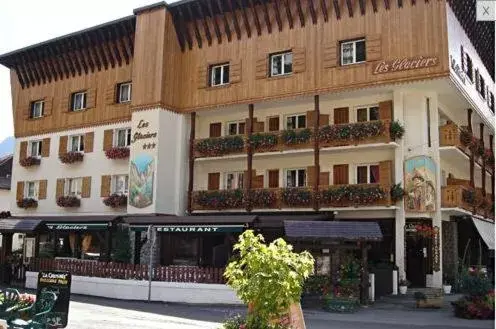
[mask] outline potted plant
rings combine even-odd
[[[452,285],[450,280],[445,276],[444,280],[443,285],[444,294],[449,294],[451,293]]]
[[[399,281],[399,290],[401,295],[405,295],[407,293],[407,289],[410,284],[410,282],[405,278],[401,278]]]

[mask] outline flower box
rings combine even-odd
[[[201,209],[219,210],[226,209],[236,209],[243,208],[245,204],[245,199],[243,190],[239,189],[233,190],[226,190],[204,191],[199,191],[195,193],[194,198],[194,204]]]
[[[256,133],[251,136],[249,140],[255,152],[256,151],[261,152],[266,151],[270,151],[274,150],[277,146],[279,141],[278,135],[274,133]]]
[[[308,144],[310,141],[312,137],[312,131],[308,128],[304,128],[306,129],[294,130],[284,130],[281,134],[281,139],[282,143],[289,146],[294,145],[301,145]]]
[[[62,163],[69,164],[83,161],[84,155],[83,153],[79,152],[71,152],[73,151],[63,154],[59,155],[59,158]]]
[[[62,197],[58,197],[56,202],[59,207],[69,208],[72,207],[80,207],[81,202],[79,198],[75,196],[60,196]]]
[[[243,137],[239,136],[225,136],[227,137],[211,138],[203,139],[196,142],[195,147],[196,152],[200,156],[219,156],[228,154],[233,153],[241,153],[244,149],[245,143]]]
[[[104,199],[103,202],[105,205],[114,208],[123,207],[127,206],[127,204],[128,200],[127,195],[117,194],[112,194]]]
[[[384,142],[388,141],[386,131],[386,124],[382,121],[371,121],[369,122],[363,122],[344,124],[331,125],[322,127],[319,131],[319,138],[320,142],[329,146],[340,146],[349,145],[353,143],[359,143],[363,141],[371,142],[376,141],[376,138],[383,139]],[[397,132],[395,137],[402,136],[402,132]]]
[[[18,201],[17,202],[17,206],[20,208],[28,209],[29,208],[37,208],[38,204],[38,201],[32,198],[24,198]]]
[[[284,204],[291,207],[307,207],[311,206],[313,195],[312,191],[306,188],[284,188],[281,194],[281,198]]]
[[[130,154],[130,149],[127,147],[115,147],[105,151],[105,154],[108,159],[125,159],[129,158]]]
[[[323,204],[335,206],[366,205],[376,204],[380,201],[386,199],[387,195],[383,188],[377,185],[343,185],[336,187],[332,187],[322,191],[320,197]]]
[[[250,191],[250,202],[252,207],[255,208],[274,208],[277,200],[276,192],[272,190],[264,189],[256,189]]]
[[[20,165],[24,167],[29,167],[37,165],[40,165],[41,161],[41,159],[37,157],[30,156],[20,160]]]

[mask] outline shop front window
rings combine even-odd
[[[194,266],[198,266],[198,238],[194,237],[182,236],[174,236],[173,243],[173,249],[174,253],[173,258],[173,265]]]

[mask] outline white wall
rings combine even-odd
[[[4,211],[8,211],[11,209],[10,198],[10,194],[11,190],[8,190],[0,189],[0,212]]]

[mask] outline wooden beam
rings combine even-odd
[[[493,156],[494,156],[494,135],[490,134],[492,135],[489,135],[489,147]],[[495,195],[495,178],[494,171],[493,172],[491,182],[491,193],[494,198]],[[494,170],[494,168],[492,169]]]
[[[94,70],[95,72],[96,65],[93,59],[90,55],[88,48],[86,48],[82,36],[78,37],[76,37],[75,40],[76,44],[82,55],[85,62],[93,74]]]
[[[180,6],[178,7],[179,17],[180,15],[179,20],[180,27],[183,32],[183,34],[185,37],[187,43],[190,50],[192,49],[193,43],[191,35],[190,36],[189,31],[187,25],[186,26],[185,21],[186,21],[184,15]]]
[[[125,24],[122,28],[123,28],[123,33],[122,38],[125,49],[126,52],[130,60],[132,58],[133,54],[133,46],[132,37],[134,34],[133,32],[128,30],[128,29]]]
[[[340,8],[338,2],[338,0],[333,0],[334,9],[335,9],[336,18],[339,19],[340,19]],[[389,0],[384,0],[387,1]]]
[[[482,166],[481,175],[482,183],[481,188],[482,186],[482,191],[483,197],[486,197],[486,161],[482,160]],[[484,124],[482,123],[481,122],[479,126],[480,128],[480,142],[482,146],[483,149],[485,149],[484,140]]]
[[[280,13],[279,0],[273,0],[273,7],[275,14],[276,22],[278,26],[279,31],[282,31],[282,22]]]
[[[29,57],[32,64],[39,77],[40,77],[44,84],[45,83],[46,83],[48,79],[47,80],[47,75],[46,75],[41,62],[35,51],[28,51]]]
[[[474,151],[470,150],[470,176],[470,185],[473,189],[475,186],[474,178],[475,158]],[[472,126],[472,109],[468,108],[470,109],[467,109],[467,116],[468,130],[471,135],[472,135],[473,131]]]
[[[104,49],[104,45],[100,42],[98,37],[95,31],[94,36],[95,40],[91,40],[90,47],[94,48],[96,53],[104,68],[107,69],[109,65],[109,60]]]
[[[346,4],[348,9],[349,17],[353,17],[353,6],[351,2],[351,0],[346,0]]]
[[[321,6],[322,12],[324,19],[325,22],[329,21],[328,20],[328,11],[327,7],[326,0],[321,0]]]
[[[79,64],[83,69],[86,75],[89,71],[89,65],[86,61],[82,52],[81,48],[79,48],[77,42],[77,38],[73,38],[71,41],[71,47],[73,50],[74,55],[75,53],[75,57]]]
[[[231,12],[233,23],[238,40],[242,39],[241,38],[241,31],[238,19],[234,7],[233,0],[226,0],[229,8],[230,13]]]
[[[266,2],[263,2],[262,6],[263,8],[264,16],[267,28],[268,33],[271,34],[272,30],[272,28],[269,15],[268,12],[268,10]]]
[[[26,85],[25,79],[22,73],[21,74],[21,69],[19,65],[16,62],[13,67],[15,71],[18,78],[20,84],[23,89]]]
[[[219,45],[220,44],[222,43],[222,39],[220,30],[216,16],[214,15],[211,0],[206,0],[206,1],[210,16],[213,22],[214,28],[218,41]]]
[[[172,16],[174,28],[176,32],[177,39],[180,46],[181,51],[184,52],[185,48],[185,38],[182,32],[180,21],[180,20],[176,14],[172,14]]]
[[[388,0],[384,0],[386,10],[389,10],[390,8],[390,1]]]
[[[236,0],[237,2],[238,7],[241,8],[244,25],[247,32],[248,39],[249,38],[251,38],[251,29],[246,11],[245,6],[242,5],[241,0]]]
[[[320,182],[319,184],[320,174],[320,157],[319,142],[319,138],[314,138],[314,177],[315,181],[313,182],[314,186],[314,191],[315,195],[319,195],[319,188]],[[314,121],[313,123],[315,136],[318,136],[320,127],[320,104],[319,95],[314,95]],[[318,198],[314,198],[314,210],[318,211],[319,207]]]
[[[365,4],[365,0],[359,0],[359,4],[361,15],[365,15],[365,9],[366,11]]]
[[[115,64],[115,59],[113,55],[112,56],[112,52],[109,48],[107,40],[106,40],[102,30],[98,30],[97,34],[99,42],[105,54],[106,58],[110,64],[112,68],[114,68],[116,63]]]
[[[128,63],[129,65],[131,56],[128,52],[125,45],[124,41],[126,33],[123,29],[116,26],[117,27],[114,27],[116,38],[115,42],[116,42],[118,48],[121,55],[126,63],[127,65]]]
[[[192,212],[192,195],[194,183],[194,164],[195,160],[194,155],[194,151],[196,124],[196,112],[192,112],[190,120],[190,128],[189,151],[189,166],[188,189],[187,210],[190,215]]]
[[[219,11],[221,14],[223,19],[225,32],[227,36],[229,43],[232,39],[232,37],[230,27],[227,18],[226,14],[223,8],[220,0],[216,0]]]
[[[313,24],[316,24],[317,22],[317,18],[316,11],[315,9],[313,0],[308,0],[308,3],[309,9],[312,19]]]
[[[293,29],[294,24],[292,14],[290,5],[288,1],[289,0],[284,0],[284,3],[287,17],[290,29]]]
[[[41,55],[37,53],[36,57],[40,63],[40,66],[44,72],[45,75],[49,83],[50,82],[54,79],[54,76],[53,71],[51,70],[46,57],[46,53],[44,52],[44,48],[43,50],[39,50],[40,53],[42,53]]]
[[[48,58],[49,58],[52,65],[57,73],[59,78],[62,80],[64,77],[64,71],[63,67],[60,62],[60,57],[56,55],[54,50],[53,50],[51,46],[47,46],[46,50],[47,52]]]
[[[261,34],[261,28],[259,19],[257,11],[255,8],[253,1],[254,0],[249,0],[250,8],[251,8],[255,23],[258,35],[260,36]]]
[[[374,13],[375,11],[376,13],[378,9],[377,4],[377,0],[371,0]]]
[[[86,33],[84,38],[82,38],[83,45],[87,50],[92,60],[95,64],[99,72],[100,70],[101,72],[102,65],[103,65],[98,53],[97,49],[93,46],[89,35],[87,34]]]
[[[34,64],[29,55],[27,51],[22,57],[29,69],[32,73],[34,79],[39,86],[41,83],[41,75],[37,70],[37,69]]]
[[[303,28],[305,25],[305,19],[301,4],[301,0],[296,0],[298,14],[300,19],[300,23]]]
[[[401,8],[403,7],[403,1],[402,0],[398,0],[398,7]]]
[[[193,12],[191,7],[191,3],[187,5],[188,12],[193,23],[195,35],[197,42],[199,48],[202,48],[202,38],[197,25],[196,20],[194,17]]]
[[[202,19],[202,20],[205,36],[206,37],[209,47],[212,43],[212,38],[208,24],[207,19],[202,7],[201,6],[200,1],[195,1],[198,11]]]
[[[416,4],[416,0],[411,0],[412,5],[415,5]]]
[[[107,32],[109,43],[119,66],[122,66],[122,58],[119,47],[118,46],[118,35],[114,32],[116,31],[109,28]]]
[[[253,167],[253,149],[251,143],[248,143],[247,150],[247,174],[248,176],[246,180],[247,184],[246,189],[246,195],[248,196],[246,205],[246,209],[249,213],[252,209],[251,202],[250,193],[252,186],[253,177],[252,173]],[[247,125],[246,129],[247,131],[247,139],[250,140],[252,136],[253,132],[254,107],[254,104],[249,104],[248,107],[249,113]]]

